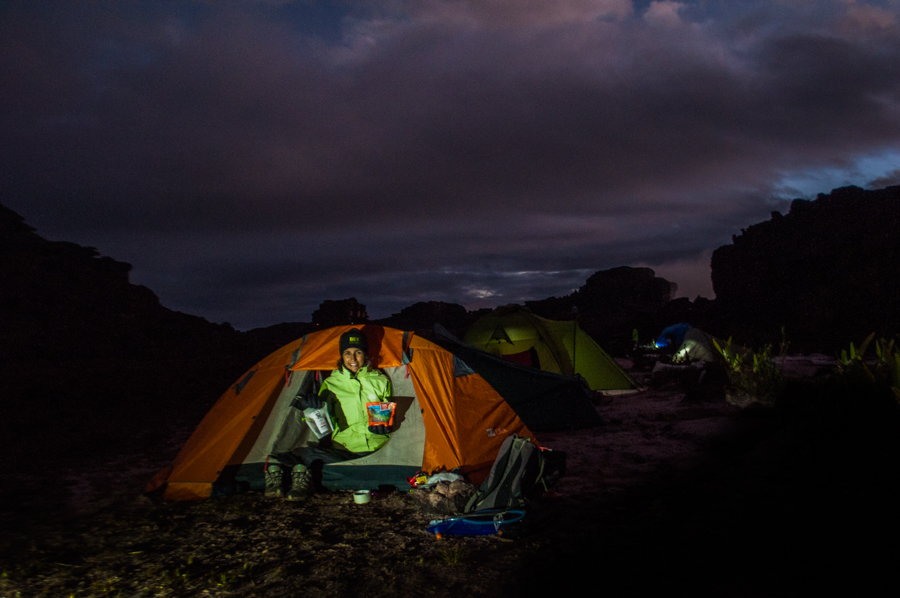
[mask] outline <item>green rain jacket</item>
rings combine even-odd
[[[354,453],[361,453],[375,451],[387,442],[389,435],[372,434],[368,430],[368,416],[366,403],[389,401],[391,394],[391,384],[388,377],[376,370],[364,365],[355,375],[347,369],[336,369],[323,382],[318,394],[327,405],[335,424],[335,430],[332,436],[333,442]]]

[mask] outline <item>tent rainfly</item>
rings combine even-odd
[[[516,362],[551,372],[571,376],[577,374],[585,378],[590,388],[595,391],[632,390],[637,388],[636,382],[574,321],[554,321],[539,317],[526,308],[517,306],[508,306],[499,308],[475,322],[463,339],[466,343]]]
[[[604,423],[593,404],[593,394],[583,378],[553,373],[520,364],[464,343],[438,324],[434,326],[435,342],[462,360],[490,383],[504,398],[531,430],[536,432],[580,429],[594,427]]]

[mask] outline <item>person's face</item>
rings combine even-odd
[[[366,358],[366,354],[362,349],[354,347],[350,347],[342,353],[343,366],[355,374],[365,362]]]

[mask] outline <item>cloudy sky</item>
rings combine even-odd
[[[480,307],[567,294],[597,270],[624,265],[647,266],[679,285],[679,295],[713,297],[708,265],[712,250],[795,199],[849,184],[877,189],[900,181],[900,1],[804,0],[641,1],[617,0],[279,1],[64,1],[0,3],[0,202],[23,215],[44,237],[97,247],[101,253],[133,264],[132,281],[150,286],[166,306],[245,328],[308,319],[320,301],[355,296],[378,318],[421,300],[440,300]]]

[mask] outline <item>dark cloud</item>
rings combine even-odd
[[[306,318],[320,300],[352,294],[383,316],[417,300],[518,300],[567,293],[595,269],[645,263],[682,272],[742,228],[781,208],[791,174],[852,167],[860,157],[900,147],[899,7],[893,2],[638,2],[599,0],[591,2],[472,2],[384,3],[233,2],[173,5],[10,3],[0,10],[0,172],[3,200],[49,236],[82,242],[135,265],[133,278],[155,289],[167,305],[244,325]],[[858,183],[896,180],[895,173],[871,172]]]
[[[883,176],[873,179],[865,186],[872,189],[879,189],[890,186],[900,185],[900,168],[899,168],[887,173]]]

